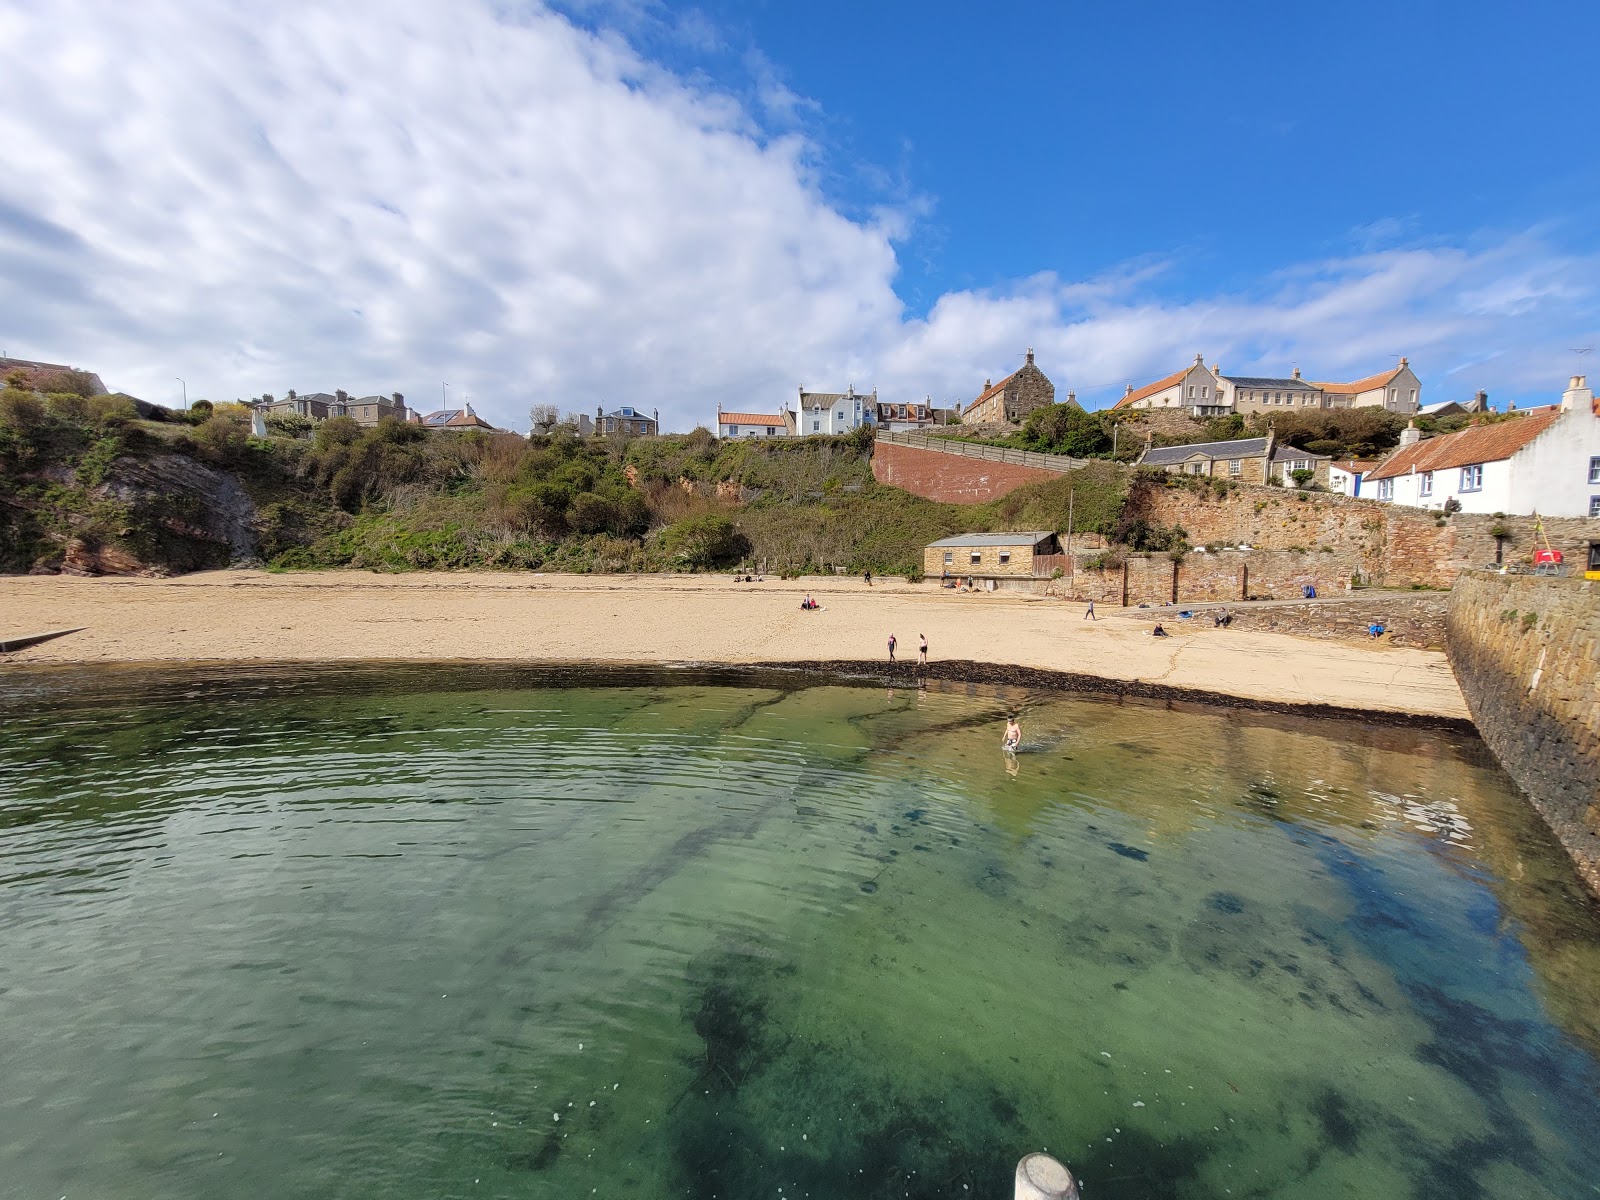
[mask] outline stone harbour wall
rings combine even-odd
[[[1325,601],[1321,599],[1263,605],[1231,604],[1227,607],[1234,618],[1229,629],[1279,633],[1325,640],[1370,641],[1372,624],[1384,627],[1384,643],[1440,651],[1445,648],[1447,593],[1382,593],[1348,600]],[[1173,622],[1173,609],[1169,608],[1138,610],[1128,615],[1150,621]],[[1207,628],[1213,626],[1210,609],[1201,609],[1194,619]]]
[[[1471,713],[1486,744],[1568,849],[1590,889],[1600,897],[1600,693],[1596,687],[1600,662],[1600,581],[1509,575],[1477,571],[1462,574],[1451,594],[1447,619],[1448,654]]]

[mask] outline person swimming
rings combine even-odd
[[[1014,752],[1020,745],[1022,735],[1018,721],[1015,716],[1008,717],[1007,725],[1002,744],[1003,750]]]

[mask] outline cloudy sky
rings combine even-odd
[[[286,389],[401,393],[424,410],[467,397],[493,422],[526,429],[529,405],[658,407],[668,429],[709,422],[716,407],[770,411],[806,388],[877,387],[886,398],[959,402],[1018,365],[1028,345],[1054,381],[1095,406],[1204,354],[1230,371],[1351,379],[1410,356],[1431,402],[1487,389],[1496,402],[1551,397],[1600,341],[1600,157],[1593,152],[1593,82],[1551,61],[1551,45],[1594,46],[1600,5],[1360,3],[1284,18],[1276,5],[1043,5],[846,4],[576,0],[551,8],[524,0],[261,0],[0,0],[0,353],[88,366],[116,387],[156,401],[227,399]]]

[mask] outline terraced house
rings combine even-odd
[[[1347,383],[1307,381],[1297,367],[1286,377],[1227,376],[1216,363],[1208,367],[1199,353],[1190,366],[1136,389],[1131,383],[1113,409],[1167,409],[1183,411],[1198,419],[1226,415],[1366,407],[1378,407],[1407,416],[1417,413],[1422,385],[1404,357],[1394,369]]]

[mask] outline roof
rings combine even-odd
[[[1452,409],[1462,413],[1466,411],[1465,406],[1458,401],[1445,401],[1423,406],[1418,409],[1418,415],[1430,416],[1438,414],[1448,409]]]
[[[1401,365],[1387,371],[1348,383],[1326,382],[1315,382],[1310,385],[1323,391],[1344,394],[1355,394],[1384,387],[1407,367],[1403,361]]]
[[[1374,480],[1392,478],[1411,473],[1440,470],[1507,459],[1552,426],[1561,415],[1558,410],[1489,424],[1481,424],[1459,432],[1435,437],[1398,450],[1366,477]]]
[[[1289,445],[1283,444],[1274,451],[1272,462],[1311,460],[1322,461],[1331,461],[1331,456],[1318,454]]]
[[[978,404],[1002,392],[1006,386],[1019,372],[1014,372],[998,382],[990,385],[973,401],[972,405]]]
[[[1165,390],[1180,383],[1193,367],[1186,367],[1179,371],[1125,395],[1113,405],[1113,409],[1127,407],[1140,400]]]
[[[653,418],[629,406],[625,406],[603,415],[610,418],[653,421]]]
[[[1267,442],[1265,437],[1151,448],[1144,453],[1139,462],[1150,465],[1167,465],[1186,461],[1197,455],[1212,459],[1240,458],[1261,456],[1265,454]]]
[[[363,404],[372,404],[393,406],[397,403],[393,396],[376,394],[362,397],[349,399],[348,403]]]
[[[822,410],[831,408],[837,403],[844,400],[875,401],[877,391],[870,393],[856,393],[852,391],[841,393],[807,391],[802,389],[799,394],[802,409]]]
[[[448,410],[448,409],[425,414],[421,418],[421,423],[430,428],[450,428],[473,427],[490,429],[494,427],[467,409]]]
[[[785,414],[781,413],[767,414],[760,414],[724,411],[718,414],[718,424],[751,425],[785,425]]]
[[[1235,385],[1253,389],[1292,388],[1316,389],[1321,386],[1299,378],[1225,376],[1224,378]]]
[[[1032,546],[1055,535],[1053,531],[1022,531],[1016,532],[978,533],[959,535],[939,540],[929,544],[929,548],[963,547]]]
[[[1366,474],[1379,465],[1379,460],[1334,460],[1331,465],[1352,474]]]
[[[53,373],[81,370],[68,365],[18,359],[7,357],[0,357],[0,382],[6,376],[20,369],[28,372]],[[91,381],[97,393],[105,393],[107,388],[95,372],[82,371]]]

